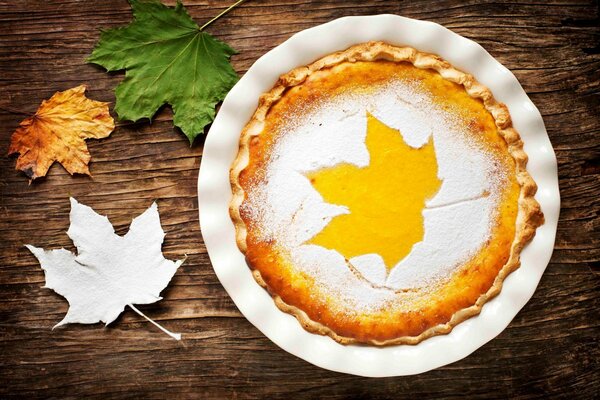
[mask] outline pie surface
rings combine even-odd
[[[518,134],[512,127],[507,107],[496,101],[489,90],[438,57],[406,47],[396,47],[380,42],[369,42],[329,56],[283,75],[275,87],[261,97],[258,109],[241,134],[239,154],[231,168],[233,198],[229,209],[236,228],[236,239],[258,283],[268,290],[279,308],[296,316],[308,331],[329,335],[340,343],[395,344],[415,344],[428,337],[449,332],[458,323],[478,313],[485,302],[499,292],[504,278],[519,266],[519,253],[544,220],[539,206],[533,197],[537,187],[525,169],[527,158]]]

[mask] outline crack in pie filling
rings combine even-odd
[[[382,42],[368,42],[325,57],[308,66],[298,68],[281,77],[275,87],[261,97],[258,108],[241,135],[239,152],[231,170],[233,197],[229,210],[236,227],[237,242],[259,284],[267,289],[280,309],[294,315],[308,331],[328,335],[341,343],[394,344],[415,344],[428,337],[449,332],[458,323],[478,313],[485,302],[499,292],[504,278],[519,266],[519,253],[544,220],[538,204],[533,197],[537,187],[526,170],[527,157],[518,134],[512,127],[508,110],[481,84],[436,56],[405,47],[395,47]]]

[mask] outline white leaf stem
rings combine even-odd
[[[181,334],[177,333],[173,333],[168,330],[153,320],[148,317],[135,307],[131,304],[128,304],[128,306],[141,316],[143,317],[169,336],[176,340],[181,340]]]

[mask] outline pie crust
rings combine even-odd
[[[455,311],[447,321],[430,327],[414,335],[405,335],[383,339],[340,334],[327,326],[310,318],[306,312],[297,307],[286,303],[279,294],[272,290],[258,270],[247,260],[256,281],[269,292],[278,308],[287,313],[294,315],[305,329],[311,332],[326,335],[343,344],[362,343],[380,346],[398,344],[416,344],[432,336],[449,333],[457,324],[480,313],[482,306],[500,292],[504,278],[520,266],[519,256],[523,248],[533,237],[538,226],[544,224],[544,218],[538,203],[534,198],[537,188],[536,184],[526,170],[527,156],[523,150],[523,144],[518,133],[512,126],[510,115],[506,106],[495,100],[490,90],[478,82],[470,75],[456,69],[436,55],[421,52],[411,47],[396,47],[383,42],[369,42],[353,46],[346,50],[328,55],[307,66],[297,68],[281,76],[276,84],[271,90],[260,97],[258,108],[241,134],[239,152],[231,168],[230,177],[233,195],[230,205],[230,214],[236,228],[236,241],[240,250],[247,255],[247,228],[239,210],[246,196],[239,179],[242,172],[249,164],[250,148],[251,139],[261,133],[263,124],[268,112],[282,97],[289,88],[300,85],[313,73],[347,62],[386,60],[396,62],[408,62],[418,68],[436,71],[445,80],[461,85],[470,97],[481,101],[484,107],[494,119],[497,131],[507,144],[509,154],[514,159],[516,180],[520,188],[514,238],[510,247],[510,253],[506,262],[498,272],[490,288],[479,296],[473,305]]]

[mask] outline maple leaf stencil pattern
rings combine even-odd
[[[363,255],[374,254],[380,255],[389,271],[403,258],[409,253],[413,245],[422,240],[424,234],[423,211],[426,201],[436,194],[442,184],[437,175],[438,167],[432,138],[420,148],[414,148],[405,143],[401,133],[397,130],[389,127],[367,112],[367,127],[366,144],[370,157],[369,165],[361,168],[349,163],[344,163],[308,174],[308,178],[327,203],[346,206],[349,212],[334,217],[324,229],[311,239],[310,243],[338,251],[347,259]]]

